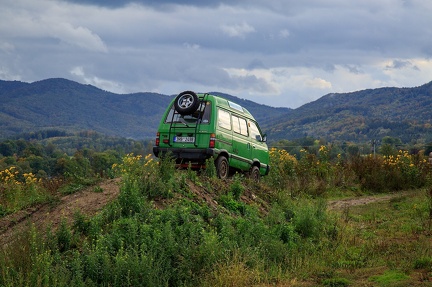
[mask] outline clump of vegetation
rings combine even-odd
[[[32,172],[23,174],[14,166],[12,166],[0,172],[0,215],[5,215],[9,213],[17,211],[35,204],[47,201],[50,197],[50,194],[45,191],[42,187],[42,179],[38,179]]]
[[[121,163],[125,151],[136,151],[144,154],[148,148],[141,142],[117,138],[105,137],[94,132],[82,132],[78,134],[68,134],[64,132],[54,130],[25,135],[21,136],[28,139],[7,140],[0,142],[0,217],[27,207],[37,204],[54,201],[56,196],[74,193],[86,187],[93,185],[104,178],[111,178],[115,176],[112,165]],[[95,188],[96,193],[102,191]]]
[[[307,194],[313,196],[321,196],[327,193],[333,193],[339,189],[350,190],[360,190],[372,192],[388,192],[425,187],[430,170],[430,166],[426,157],[416,154],[412,155],[405,151],[400,150],[396,155],[383,156],[379,155],[354,156],[343,159],[339,153],[332,159],[330,158],[331,150],[325,146],[321,146],[316,153],[310,153],[301,148],[298,159],[284,150],[274,148],[270,150],[270,164],[272,168],[272,175],[264,179],[266,183],[273,187],[289,191],[294,196]]]

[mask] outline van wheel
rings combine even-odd
[[[260,180],[260,170],[258,166],[253,166],[250,171],[250,178],[256,182],[259,182]]]
[[[225,179],[228,177],[229,171],[229,166],[228,161],[225,156],[219,156],[216,161],[216,165],[217,177],[221,179]]]
[[[184,115],[191,114],[195,112],[198,108],[200,103],[199,100],[198,96],[194,92],[190,91],[184,91],[177,96],[174,102],[174,105],[175,109],[179,114]]]

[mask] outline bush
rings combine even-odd
[[[330,279],[326,279],[322,281],[323,286],[334,287],[343,287],[350,286],[350,281],[344,278],[332,278]]]
[[[0,172],[0,214],[5,215],[9,213],[14,212],[32,205],[49,201],[51,199],[51,195],[42,187],[42,180],[37,178],[33,173],[22,173],[17,167],[13,166]]]

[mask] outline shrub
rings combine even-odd
[[[294,230],[300,235],[305,238],[312,238],[317,239],[324,236],[323,232],[329,223],[326,216],[326,206],[322,200],[314,204],[308,203],[299,204],[294,211],[294,215],[293,220]]]
[[[114,165],[113,168],[122,175],[122,185],[120,197],[124,210],[130,204],[131,206],[130,210],[137,212],[142,204],[142,199],[153,199],[159,197],[164,198],[168,198],[172,196],[174,182],[175,168],[173,160],[168,156],[161,158],[159,162],[154,161],[150,154],[143,158],[139,155],[128,154],[124,157],[123,162],[119,165]]]
[[[62,220],[58,229],[56,233],[56,237],[59,251],[62,252],[69,250],[71,246],[72,242],[72,233],[67,224],[65,219],[62,219]]]
[[[236,174],[233,181],[230,186],[230,192],[235,200],[239,200],[244,191],[244,187],[241,181],[242,177],[241,175],[237,174]]]
[[[330,279],[326,279],[322,281],[323,286],[334,287],[343,287],[350,286],[350,281],[344,278],[332,278]]]
[[[38,203],[46,202],[50,200],[51,196],[42,186],[42,180],[37,178],[33,173],[21,173],[18,168],[14,166],[12,166],[0,172],[0,213],[4,215]]]
[[[415,260],[414,264],[414,268],[417,269],[425,269],[429,271],[432,271],[432,257],[425,256]]]
[[[269,152],[270,160],[271,171],[270,175],[265,178],[264,181],[274,188],[283,189],[289,187],[291,182],[296,176],[295,166],[297,165],[297,159],[293,156],[289,154],[286,150],[274,148],[271,148]]]
[[[208,159],[206,159],[204,173],[203,173],[206,177],[211,178],[216,178],[217,173],[216,172],[216,167],[214,162],[214,158],[212,157]]]

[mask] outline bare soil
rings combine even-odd
[[[394,194],[379,195],[369,196],[365,196],[359,197],[349,198],[338,200],[333,200],[328,202],[328,208],[331,210],[340,210],[355,206],[364,205],[377,202],[382,202],[389,201],[393,198],[404,196],[408,193],[396,193]]]
[[[66,220],[69,225],[72,221],[76,212],[90,216],[95,214],[107,204],[111,201],[116,198],[119,193],[119,179],[112,179],[101,182],[99,185],[101,192],[95,192],[95,186],[89,187],[73,194],[63,196],[56,202],[49,204],[34,206],[9,215],[0,219],[0,246],[8,244],[14,239],[14,235],[24,230],[33,224],[37,230],[45,230],[49,225],[54,230],[58,227],[62,220]]]

